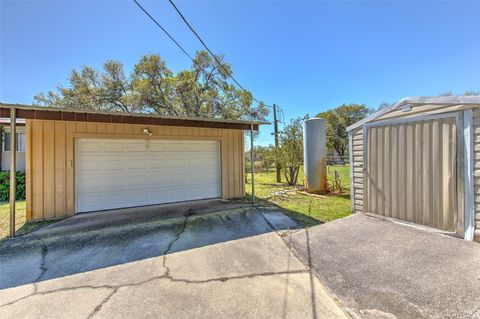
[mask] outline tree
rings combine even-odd
[[[258,162],[258,167],[264,171],[269,172],[269,170],[275,161],[275,150],[273,146],[271,145],[267,145],[269,146],[257,146],[255,149],[255,159],[256,163],[256,167]]]
[[[121,62],[111,60],[104,63],[101,72],[87,66],[83,66],[80,71],[74,70],[68,75],[68,87],[59,86],[56,90],[38,94],[34,97],[36,105],[57,107],[61,108],[127,112],[132,113],[138,112],[172,116],[187,116],[232,119],[241,119],[264,120],[268,114],[268,110],[263,103],[259,103],[256,107],[252,107],[253,100],[251,94],[229,83],[229,75],[232,74],[231,67],[223,60],[223,56],[215,56],[221,65],[205,51],[198,51],[190,68],[185,70],[181,70],[175,74],[168,68],[165,61],[157,54],[144,55],[134,66],[131,74],[127,75]]]
[[[292,119],[279,133],[279,146],[276,153],[276,158],[280,164],[283,173],[287,181],[288,185],[296,185],[300,168],[303,163],[303,124],[304,118],[298,117],[300,118]]]
[[[344,104],[334,109],[319,113],[316,117],[325,119],[326,123],[327,147],[332,150],[335,150],[339,156],[345,157],[348,146],[348,134],[346,128],[351,125],[361,120],[371,113],[373,111],[364,105],[356,104]]]

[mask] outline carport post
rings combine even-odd
[[[251,191],[252,201],[252,205],[255,205],[255,198],[254,179],[254,141],[253,124],[251,124],[250,127],[250,138],[251,146],[250,150],[251,164]]]
[[[15,237],[15,200],[16,178],[16,109],[11,107],[10,112],[10,192],[9,196],[10,206],[10,237]]]

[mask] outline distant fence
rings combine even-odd
[[[342,165],[349,164],[349,156],[327,156],[327,165]]]

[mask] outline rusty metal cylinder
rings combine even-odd
[[[327,158],[326,135],[325,120],[318,118],[312,118],[304,121],[303,133],[304,145],[304,167],[305,185],[306,191],[314,193],[324,193],[327,189]]]

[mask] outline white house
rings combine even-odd
[[[0,159],[0,171],[8,171],[9,169],[10,143],[10,120],[5,118],[0,118],[0,134],[1,138]],[[17,171],[25,172],[25,120],[17,120],[17,134],[16,141],[17,139],[16,147],[17,151],[16,158],[16,163]]]

